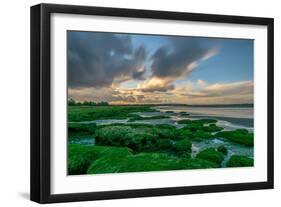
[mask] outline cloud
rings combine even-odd
[[[144,92],[160,91],[164,92],[175,89],[173,82],[176,80],[186,78],[190,74],[197,68],[201,61],[204,61],[212,57],[218,53],[218,49],[215,45],[215,41],[210,40],[213,44],[204,45],[202,39],[198,38],[190,38],[188,39],[184,37],[168,37],[167,39],[169,43],[168,45],[158,48],[155,52],[151,57],[152,64],[151,65],[152,74],[149,81],[144,82],[141,87]]]
[[[241,95],[244,94],[253,94],[253,81],[241,81],[243,82],[225,83],[217,83],[203,86],[203,88],[199,91],[198,92],[190,93],[188,92],[183,95],[186,95],[196,97],[202,97],[207,98],[221,96],[237,94]]]
[[[211,57],[218,53],[218,49],[213,46],[202,44],[202,40],[199,38],[190,38],[188,39],[184,37],[168,37],[169,45],[165,47],[162,47],[155,51],[151,58],[152,60],[152,71],[154,76],[161,78],[165,78],[169,77],[171,79],[176,79],[189,74],[195,69],[199,61],[206,60]]]
[[[70,88],[97,87],[107,87],[114,83],[131,79],[142,79],[146,69],[144,66],[144,61],[147,55],[144,47],[133,48],[131,37],[127,35],[116,35],[109,33],[81,32],[68,32],[68,47],[67,54],[68,76],[68,83]]]
[[[176,87],[173,85],[161,85],[163,86],[159,85],[153,85],[155,86],[150,86],[142,89],[143,92],[164,92],[169,91],[174,89]]]
[[[196,81],[196,83],[200,88],[201,86],[201,88],[206,86],[208,84],[203,80],[200,79]]]
[[[81,102],[86,101],[102,102],[104,101],[113,103],[116,102],[120,102],[133,103],[137,102],[139,96],[135,96],[131,93],[123,93],[115,89],[111,88],[97,88],[89,87],[87,88],[79,88],[69,89],[68,91],[68,95],[69,97]]]
[[[138,89],[139,89],[143,92],[165,92],[171,90],[173,90],[175,88],[174,85],[169,84],[170,80],[168,79],[155,77],[151,77],[153,78],[148,79],[142,83],[138,85]]]
[[[253,103],[253,94],[254,86],[253,81],[244,81],[228,83],[221,83],[209,84],[206,82],[201,80],[194,83],[190,83],[187,87],[180,87],[175,89],[174,94],[178,94],[178,101],[187,103],[188,104],[224,104],[245,103]]]

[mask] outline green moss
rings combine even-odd
[[[85,137],[93,137],[93,133],[94,134],[97,127],[95,123],[88,124],[70,123],[68,125],[68,139],[81,139]]]
[[[185,117],[191,115],[189,113],[182,111],[184,112],[179,112],[180,116],[181,116]]]
[[[218,166],[211,162],[199,159],[195,159],[179,158],[160,153],[141,153],[136,155],[131,155],[124,157],[118,157],[106,156],[95,161],[88,169],[87,173],[91,174],[106,173],[136,172],[158,171],[169,170],[174,170],[193,169],[210,168],[214,168]]]
[[[173,148],[172,148],[175,152],[177,156],[184,157],[190,157],[190,155],[192,144],[188,139],[184,139],[180,140],[174,143]]]
[[[209,133],[214,132],[220,131],[224,128],[219,127],[214,124],[215,123],[218,121],[214,119],[202,119],[196,120],[184,119],[186,120],[181,120],[177,122],[180,124],[185,124],[184,130],[188,129],[188,130],[193,133],[189,136],[195,138],[201,138],[203,139],[210,138],[214,137]],[[206,124],[209,124],[207,127]]]
[[[218,127],[218,126],[214,124],[210,124],[209,126],[204,126],[202,129],[203,131],[208,132],[216,132],[221,131],[224,129],[222,127]]]
[[[194,121],[198,121],[204,124],[208,124],[217,123],[218,120],[214,119],[198,119],[200,120],[196,120]]]
[[[177,127],[167,124],[157,124],[159,125],[154,125],[153,128],[162,129],[166,129],[175,130],[176,128]]]
[[[100,145],[119,146],[125,146],[130,148],[136,152],[141,152],[146,151],[155,152],[166,150],[171,153],[171,148],[169,151],[166,146],[169,141],[163,141],[167,139],[171,141],[179,139],[177,130],[175,127],[167,125],[157,125],[153,127],[147,127],[144,125],[139,126],[137,125],[117,125],[113,126],[107,126],[101,127],[97,129],[95,135],[96,143]]]
[[[203,124],[195,122],[193,123],[187,124],[185,128],[189,129],[193,132],[196,132],[200,130],[201,131],[203,131],[204,127]]]
[[[93,146],[85,145],[69,144],[68,147],[68,173],[69,175],[73,175],[86,174],[88,168],[92,162],[102,157],[107,156],[117,157],[121,156],[123,157],[131,154],[130,150],[128,148],[122,147],[119,148],[115,147]]]
[[[124,119],[134,117],[138,116],[137,115],[132,113],[139,112],[153,112],[158,111],[149,107],[151,106],[68,106],[68,120],[69,122],[90,121],[94,120],[113,119]]]
[[[215,119],[201,119],[195,120],[186,119],[178,121],[179,124],[192,124],[190,123],[202,125],[205,124],[210,124],[215,123],[218,121]]]
[[[125,126],[137,129],[137,128],[141,129],[154,128],[154,126],[150,124],[140,123],[111,123],[113,124],[99,125],[96,127],[99,129],[108,127],[121,126]]]
[[[199,139],[210,139],[214,137],[211,133],[199,130],[199,131],[194,132],[192,136],[194,137],[192,138]]]
[[[248,146],[253,146],[254,144],[254,135],[253,133],[249,133],[247,130],[243,129],[239,129],[232,131],[228,131],[218,132],[215,136],[220,138],[224,138],[235,143],[242,144]]]
[[[216,149],[212,148],[208,148],[198,153],[196,157],[197,158],[210,161],[215,163],[219,166],[224,159],[224,154],[220,152],[216,151]]]
[[[173,142],[169,139],[160,139],[158,142],[158,146],[160,150],[161,148],[161,150],[169,152],[172,148],[173,146]]]
[[[192,120],[188,119],[185,119],[177,121],[178,124],[188,124],[192,123]]]
[[[228,153],[228,149],[223,145],[219,146],[219,148],[218,146],[217,151],[223,153],[225,155]]]
[[[192,130],[192,128],[188,127],[183,127],[185,128],[178,129],[177,132],[177,137],[180,139],[187,138],[193,140],[197,140],[199,141],[203,139],[210,139],[215,137],[209,132],[204,131],[200,129]]]
[[[168,116],[160,115],[158,116],[145,117],[139,116],[133,117],[129,119],[129,123],[130,122],[141,120],[146,120],[161,119],[166,119],[170,117]]]
[[[254,164],[254,160],[251,158],[245,156],[239,155],[232,155],[227,164],[227,167],[246,167],[253,166]]]
[[[166,139],[177,140],[178,138],[178,131],[176,129],[162,128],[154,127],[156,128],[153,128],[150,132],[157,136],[160,139]]]
[[[123,157],[118,157],[106,156],[102,158],[95,161],[89,168],[88,173],[105,173],[128,172],[132,172],[153,171],[166,170],[170,169],[171,170],[180,169],[182,164],[178,159],[168,156],[164,154],[154,153],[142,153],[140,154]]]
[[[90,173],[106,173],[129,172],[155,171],[168,170],[196,169],[209,168],[213,168],[218,167],[216,163],[207,160],[199,159],[182,158],[174,156],[169,155],[165,153],[142,153],[133,155],[130,149],[123,147],[95,146],[71,144],[68,145],[68,175],[76,175]]]
[[[87,124],[71,123],[69,123],[68,126],[68,132],[71,133],[77,133],[81,134],[83,133],[87,134],[91,134],[95,132],[96,127],[97,127],[95,123]]]
[[[187,159],[185,162],[185,169],[199,169],[214,168],[218,168],[219,166],[215,163],[211,161],[201,159],[197,158],[192,158],[194,159]]]
[[[177,135],[179,139],[190,138],[188,139],[193,138],[193,134],[190,129],[186,128],[181,128],[177,130]]]
[[[148,145],[152,145],[157,142],[156,137],[157,139],[157,136],[153,134],[137,128],[135,129],[129,126],[110,126],[108,127],[104,127],[100,129],[96,130],[95,136],[97,144],[113,146],[125,146],[130,148],[136,151],[143,151]]]

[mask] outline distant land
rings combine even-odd
[[[197,107],[254,107],[254,104],[244,103],[246,104],[218,104],[202,105],[198,105],[182,104],[178,104],[170,103],[172,104],[167,103],[165,104],[129,104],[133,106],[134,105],[140,105],[157,106],[180,106]],[[118,106],[123,106],[121,105],[115,105]],[[111,104],[109,105],[113,105],[115,104]],[[126,105],[124,104],[124,106],[128,106]]]

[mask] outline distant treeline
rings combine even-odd
[[[145,104],[131,104],[128,106],[141,106],[139,105],[144,106],[179,106],[196,107],[215,107],[213,108],[218,107],[254,107],[254,104],[247,104],[249,103],[243,104],[218,104],[202,105],[197,105],[183,104],[167,103],[159,104],[161,103],[157,104],[149,104],[143,103]],[[129,104],[123,104],[123,106],[127,106]]]
[[[78,102],[73,99],[68,99],[68,106],[107,106],[110,104],[107,102],[94,102],[90,101]]]
[[[141,104],[127,104],[117,105],[120,106],[159,106],[179,106],[198,107],[254,107],[254,104],[250,103],[240,104],[217,104],[203,105],[199,105],[181,104],[170,103],[156,104],[148,104],[145,103]],[[111,105],[107,102],[96,102],[88,101],[78,102],[71,98],[72,99],[68,99],[68,105],[71,106],[106,106]]]

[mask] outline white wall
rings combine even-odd
[[[236,15],[254,16],[275,17],[275,58],[280,57],[281,18],[280,7],[277,0],[256,1],[236,0],[229,1],[221,0],[214,0],[210,1],[198,0],[191,1],[183,0],[162,1],[142,0],[118,0],[97,0],[41,1],[34,0],[30,1],[10,1],[6,0],[1,2],[1,16],[0,51],[1,55],[0,80],[1,97],[0,106],[1,135],[0,154],[0,206],[33,206],[38,205],[28,200],[29,194],[29,6],[42,2],[49,3],[60,3],[102,6],[121,7],[145,9],[166,10],[206,13],[212,13]],[[123,206],[176,206],[226,206],[230,207],[234,206],[259,205],[264,206],[270,203],[273,204],[281,202],[281,182],[280,177],[281,163],[280,165],[281,151],[277,149],[281,142],[279,138],[281,134],[280,127],[278,126],[281,122],[280,115],[280,107],[275,107],[275,159],[276,163],[275,174],[275,190],[267,190],[221,193],[190,195],[167,197],[144,198],[107,201],[56,204],[52,206]],[[281,60],[276,58],[275,59],[275,106],[281,105],[280,93],[281,87],[280,75]]]

